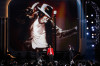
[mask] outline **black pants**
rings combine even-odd
[[[50,62],[53,62],[53,55],[49,55],[49,58]]]
[[[72,61],[73,57],[73,52],[71,51],[69,51],[69,63]]]

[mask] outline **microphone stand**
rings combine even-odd
[[[57,11],[54,11],[54,18],[53,16],[54,20],[54,35],[55,37],[54,36],[55,40],[55,52],[56,50],[56,17]]]

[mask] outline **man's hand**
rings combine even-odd
[[[77,26],[75,26],[74,29],[77,30]]]
[[[74,27],[74,28],[66,30],[63,30],[57,26],[56,27],[56,36],[58,36],[60,38],[65,37],[69,37],[75,34],[77,34],[77,26]]]

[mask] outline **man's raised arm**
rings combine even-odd
[[[57,26],[56,27],[56,36],[60,38],[65,37],[69,37],[75,34],[77,34],[77,26],[74,27],[74,28],[66,30],[63,30]]]

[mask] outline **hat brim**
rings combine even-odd
[[[37,6],[38,9],[50,18],[50,16],[42,9],[38,7]]]

